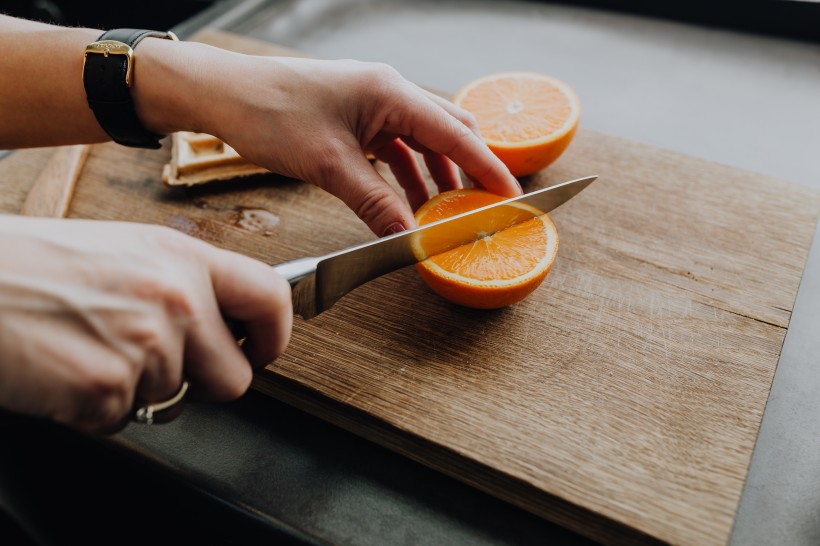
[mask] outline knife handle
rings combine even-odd
[[[301,281],[307,277],[315,274],[317,265],[325,257],[311,257],[307,258],[301,258],[288,261],[272,266],[273,270],[287,280],[292,289]],[[228,317],[223,317],[226,325],[236,340],[241,341],[247,337],[247,330],[244,322]]]
[[[247,336],[247,329],[244,322],[234,319],[227,317],[223,317],[225,324],[237,342],[243,341]]]

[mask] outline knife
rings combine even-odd
[[[530,216],[517,214],[514,223],[494,225],[497,209],[515,204],[529,205],[541,213],[548,213],[575,196],[595,180],[598,176],[588,176],[559,184],[509,199],[389,236],[322,256],[302,258],[274,265],[273,269],[291,284],[294,313],[306,319],[312,318],[333,306],[339,299],[357,287],[380,276],[423,260],[432,255],[441,253],[490,235],[536,216],[535,210]],[[423,237],[426,255],[419,255],[419,242]],[[477,234],[474,225],[481,225],[483,229]]]
[[[428,257],[477,240],[541,214],[550,212],[576,195],[594,181],[598,176],[589,176],[569,181],[499,202],[402,232],[322,256],[301,258],[271,266],[291,284],[294,314],[310,319],[328,309],[349,292],[367,282],[385,274],[418,262]],[[520,207],[516,207],[517,214],[513,222],[498,223],[498,209],[522,204],[535,208],[529,215],[521,213]],[[227,318],[228,324],[237,339],[242,337],[242,327]],[[425,253],[420,252],[420,243],[423,238]],[[475,225],[482,225],[481,232],[475,232]]]

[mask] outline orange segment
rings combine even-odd
[[[486,309],[504,307],[522,300],[540,285],[549,271],[556,256],[558,245],[557,230],[548,215],[522,204],[497,209],[499,214],[507,217],[497,219],[498,224],[511,226],[472,242],[432,256],[417,264],[417,269],[425,283],[436,293],[452,302],[471,308]],[[421,225],[504,200],[504,198],[479,189],[460,189],[441,193],[432,198],[416,212],[416,221]],[[530,219],[515,224],[523,215]]]
[[[483,77],[469,83],[456,93],[453,102],[476,116],[481,134],[488,146],[505,164],[514,176],[525,176],[544,169],[561,155],[572,141],[580,120],[580,103],[574,91],[565,83],[551,76],[530,72],[506,72]]]

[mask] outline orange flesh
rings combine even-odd
[[[541,222],[537,217],[471,243],[461,246],[428,259],[446,271],[471,279],[486,281],[502,279],[513,279],[532,271],[543,257],[543,252],[535,252],[531,249],[545,248],[547,244],[547,237]]]
[[[476,118],[481,134],[488,146],[507,167],[514,176],[523,176],[532,174],[547,167],[562,155],[573,139],[580,120],[580,103],[572,89],[561,81],[546,75],[526,72],[514,72],[497,74],[474,80],[461,89],[454,97],[454,103],[472,113]]]
[[[461,102],[461,106],[479,117],[481,134],[486,140],[498,145],[507,145],[540,139],[558,132],[565,124],[572,114],[572,104],[565,93],[552,85],[540,80],[522,78],[495,81],[492,89],[483,94],[476,93],[466,96]]]
[[[521,300],[541,284],[551,267],[557,251],[558,239],[554,225],[545,213],[532,217],[539,212],[529,208],[499,207],[497,223],[508,227],[472,242],[433,256],[417,264],[417,268],[423,280],[439,295],[455,303],[469,307],[485,309],[503,307]],[[504,200],[498,196],[482,190],[463,189],[443,193],[433,198],[416,212],[417,222],[421,225]],[[523,214],[528,220],[520,221]]]

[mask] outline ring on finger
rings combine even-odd
[[[168,413],[179,405],[184,399],[190,386],[188,380],[183,380],[179,389],[174,396],[164,401],[145,405],[135,408],[132,417],[132,421],[143,424],[152,424],[163,415]]]

